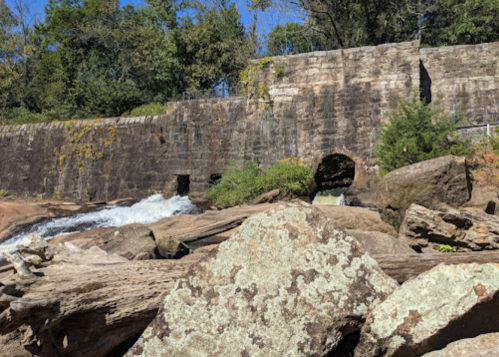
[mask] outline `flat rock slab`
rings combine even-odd
[[[348,236],[330,219],[314,206],[303,204],[281,204],[246,221],[232,238],[209,252],[203,260],[191,268],[186,278],[179,281],[174,291],[167,296],[160,312],[126,356],[196,356],[231,357],[238,356],[264,357],[325,356],[339,345],[344,336],[358,330],[366,315],[399,285],[380,270],[377,264],[354,239]]]
[[[462,340],[452,343],[442,350],[431,352],[424,355],[423,357],[495,357],[499,356],[499,333],[493,333],[489,334],[481,335],[475,338]]]
[[[355,357],[414,357],[443,348],[451,342],[475,336],[479,334],[499,331],[499,320],[496,315],[499,308],[499,264],[461,264],[459,265],[439,266],[405,283],[370,313],[361,332],[361,339],[355,351]]]
[[[416,252],[408,246],[405,242],[390,235],[379,232],[366,232],[355,230],[346,230],[346,233],[356,239],[360,244],[369,254],[374,255],[378,254],[379,255],[408,254],[413,254]]]

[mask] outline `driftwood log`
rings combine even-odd
[[[449,265],[453,264],[474,263],[482,264],[487,263],[499,263],[499,250],[482,252],[461,253],[429,254],[387,255],[373,255],[373,257],[378,263],[384,272],[389,275],[400,283],[416,277],[420,274],[431,269],[440,264],[444,264]]]
[[[68,243],[56,247],[48,244],[37,235],[32,235],[30,247],[18,247],[19,252],[5,255],[15,272],[0,283],[0,334],[5,335],[25,324],[29,327],[24,337],[25,348],[35,355],[47,357],[63,356],[80,357],[97,357],[104,356],[128,339],[142,332],[154,317],[166,294],[170,291],[176,281],[195,260],[178,261],[162,260],[131,261],[116,255],[110,255],[95,247],[88,250],[82,250]]]

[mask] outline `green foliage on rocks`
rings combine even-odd
[[[280,198],[293,198],[308,195],[314,190],[314,184],[312,170],[299,160],[291,160],[291,158],[282,161],[275,165],[266,169],[259,167],[256,162],[252,162],[241,168],[235,163],[230,164],[224,172],[220,181],[210,188],[207,194],[209,199],[224,207],[228,207],[249,202],[260,195],[275,189],[280,189],[281,193]]]
[[[445,253],[453,253],[457,252],[457,249],[449,245],[441,244],[440,247],[440,252]]]
[[[156,103],[151,103],[149,104],[145,104],[136,108],[135,108],[129,112],[127,112],[123,113],[123,116],[145,116],[154,115],[165,114],[166,112],[167,106],[166,104]]]
[[[401,167],[422,161],[452,154],[465,154],[468,142],[455,134],[455,131],[463,117],[461,113],[445,114],[444,109],[440,107],[438,101],[428,104],[420,99],[418,94],[414,94],[411,100],[403,100],[396,104],[396,108],[388,113],[389,122],[382,125],[376,152],[378,164],[382,175]]]

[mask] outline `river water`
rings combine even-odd
[[[131,206],[127,207],[116,205],[107,206],[103,208],[89,213],[79,214],[73,216],[50,219],[34,225],[19,233],[0,244],[0,251],[14,251],[16,246],[28,242],[28,234],[36,232],[47,240],[57,236],[68,234],[91,229],[114,226],[118,227],[133,223],[151,224],[167,217],[184,214],[192,214],[199,213],[199,209],[191,202],[187,196],[182,197],[178,196],[168,199],[163,198],[162,194],[156,194],[140,201]]]

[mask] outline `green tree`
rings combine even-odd
[[[451,115],[445,114],[443,109],[439,107],[438,102],[427,104],[419,99],[419,95],[414,95],[410,101],[400,101],[394,110],[388,113],[389,122],[381,126],[376,154],[381,175],[401,167],[422,161],[438,157],[462,152],[468,143],[454,135],[463,115],[458,114]]]
[[[289,22],[284,25],[276,25],[268,35],[267,46],[267,55],[272,56],[278,56],[291,54],[295,54],[325,50],[325,40],[324,36],[316,31],[307,23],[302,25],[295,22]]]
[[[439,0],[433,7],[427,18],[427,27],[426,36],[423,36],[423,42],[428,44],[437,46],[442,45],[469,44],[474,44],[499,41],[499,0]]]

